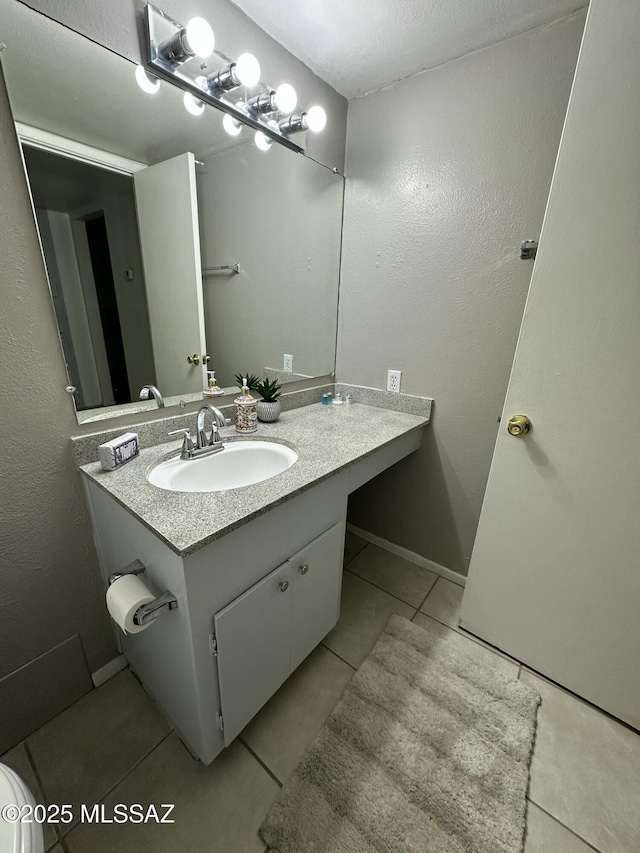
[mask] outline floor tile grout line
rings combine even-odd
[[[408,602],[380,586],[365,578],[359,575],[355,572],[349,569],[344,569],[352,575],[357,578],[370,585],[374,588],[385,593],[390,596],[396,600],[409,607],[418,609],[415,604]]]
[[[332,649],[324,643],[324,639],[320,644],[328,651],[332,654],[342,662],[351,668],[355,672],[359,668],[355,666],[342,657]]]
[[[247,743],[240,734],[237,738],[249,753],[276,783],[280,789],[282,788],[284,783],[280,781],[273,771],[268,766],[265,762]]]
[[[51,803],[47,792],[28,743],[28,738],[23,743],[23,747],[29,763],[33,772],[45,802],[48,806]],[[62,832],[59,824],[52,824],[57,841],[62,840]]]
[[[440,578],[436,576],[424,599],[418,607],[418,611],[420,611],[433,591]]]
[[[529,797],[527,799],[543,812],[546,815],[556,823],[561,826],[577,839],[583,843],[591,850],[595,851],[595,853],[601,853],[601,851],[577,833],[569,826],[565,824],[537,802]]]
[[[448,628],[453,631],[459,634],[457,630],[449,624],[445,622],[441,619],[431,614],[425,612],[420,609],[418,609],[415,615],[419,614],[433,620],[444,627]]]
[[[361,548],[347,560],[345,562],[343,559],[343,570],[350,563],[361,553],[365,550],[370,543],[365,543],[365,545]]]
[[[136,769],[175,732],[172,728],[163,738],[137,761],[104,793],[96,797],[96,802],[102,804],[109,795],[130,776],[132,772]],[[79,824],[79,821],[74,821],[64,833],[63,838],[68,836]]]

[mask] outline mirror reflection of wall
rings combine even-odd
[[[15,121],[22,139],[71,384],[75,386],[79,422],[155,407],[156,403],[137,400],[144,384],[157,384],[170,405],[200,396],[206,382],[205,366],[187,366],[186,354],[209,355],[220,386],[231,387],[238,372],[277,376],[283,381],[326,375],[334,370],[343,186],[343,177],[275,143],[266,152],[256,149],[251,132],[231,138],[222,129],[222,113],[210,106],[198,118],[185,113],[181,91],[164,82],[157,95],[144,94],[135,83],[135,65],[13,0],[0,0],[2,39],[7,45],[2,61]],[[188,274],[172,273],[181,306],[189,302],[200,313],[190,324],[199,334],[185,334],[183,319],[173,307],[164,314],[175,319],[154,330],[154,305],[166,302],[153,269],[153,249],[167,245],[141,217],[138,187],[125,203],[124,187],[153,168],[181,155],[201,163],[189,179],[198,202],[189,247]],[[239,263],[241,274],[207,274],[201,282],[200,265],[206,268]],[[185,376],[162,381],[168,374],[162,360],[179,366]],[[105,198],[89,196],[90,172]],[[284,354],[293,355],[293,371],[282,373]],[[171,191],[161,194],[161,206],[171,213]],[[122,190],[122,214],[109,213]],[[72,160],[52,159],[52,152],[69,154]]]
[[[341,235],[342,179],[311,160],[274,145],[266,156],[251,143],[208,157],[197,171],[198,200],[203,268],[239,262],[241,274],[205,274],[203,278],[207,347],[221,385],[232,385],[234,375],[244,370],[260,376],[271,375],[283,382],[332,373],[334,364]],[[283,372],[284,354],[293,356],[292,373]]]

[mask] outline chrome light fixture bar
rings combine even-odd
[[[295,109],[295,92],[291,86],[274,90],[259,80],[251,87],[245,86],[247,94],[244,100],[238,101],[238,95],[244,83],[253,83],[251,72],[247,78],[244,73],[247,69],[254,72],[258,61],[249,55],[244,55],[234,62],[218,51],[214,51],[207,57],[202,55],[213,40],[213,31],[207,43],[208,34],[198,22],[197,28],[199,35],[190,35],[193,19],[185,27],[150,3],[145,8],[145,18],[147,42],[147,70],[157,78],[164,79],[191,94],[196,101],[216,107],[237,122],[263,134],[267,139],[276,141],[295,152],[302,153],[304,149],[288,137],[295,128],[281,127],[274,118],[283,103],[287,105],[294,101],[291,109]],[[259,100],[265,105],[267,97],[274,108],[268,111],[251,102]],[[294,130],[306,130],[308,126],[302,126]],[[282,89],[281,99],[275,98]],[[238,68],[241,62],[246,68]],[[281,114],[281,121],[287,121]]]

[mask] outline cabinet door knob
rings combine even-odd
[[[309,569],[309,565],[307,564],[303,564],[299,566],[299,570],[302,575],[303,573],[303,575],[307,573]]]
[[[288,588],[289,586],[289,581],[286,580],[281,582],[280,581],[279,585],[281,592],[285,592]]]

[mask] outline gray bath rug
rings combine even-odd
[[[354,677],[290,780],[285,784],[261,828],[262,837],[276,853],[476,853],[520,853],[523,848],[527,788],[539,697],[531,688],[469,658],[437,629],[425,630],[398,616],[392,616],[371,652]]]

